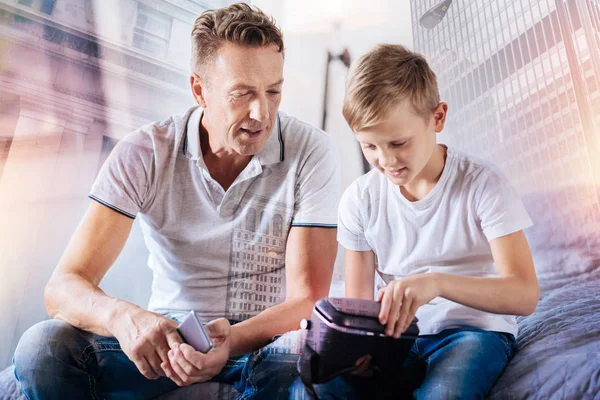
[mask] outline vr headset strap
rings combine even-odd
[[[313,376],[316,372],[319,365],[318,361],[319,355],[307,344],[305,344],[304,349],[301,356],[298,361],[298,370],[300,374],[301,379],[306,389],[314,399],[318,399],[316,392],[313,385]]]

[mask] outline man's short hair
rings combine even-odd
[[[223,8],[205,11],[196,19],[191,34],[192,44],[191,67],[192,71],[201,74],[209,63],[213,62],[221,45],[226,42],[252,47],[261,47],[274,44],[283,55],[284,50],[283,37],[281,31],[275,24],[275,20],[257,8],[244,3],[237,3]]]
[[[394,108],[402,101],[406,99],[410,100],[414,109],[418,115],[428,119],[440,100],[436,76],[423,56],[409,50],[403,46],[390,44],[380,44],[359,59],[352,66],[346,84],[346,91],[343,108],[343,115],[352,130],[356,132],[379,123],[385,118],[390,109]]]

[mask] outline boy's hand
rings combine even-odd
[[[439,295],[438,275],[434,273],[428,273],[411,276],[400,280],[395,280],[391,282],[385,287],[380,289],[377,301],[381,302],[381,308],[379,316],[379,321],[386,326],[385,333],[389,336],[399,338],[401,334],[407,330],[415,315],[417,310],[420,306],[429,302]]]

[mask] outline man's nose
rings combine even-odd
[[[250,114],[250,118],[257,121],[264,121],[269,118],[269,114],[267,98],[264,94],[259,94],[254,97],[251,102]]]

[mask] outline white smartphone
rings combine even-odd
[[[193,310],[192,309],[181,321],[177,329],[183,340],[197,351],[204,353],[206,353],[213,348],[213,344],[209,336],[203,326],[198,320]]]

